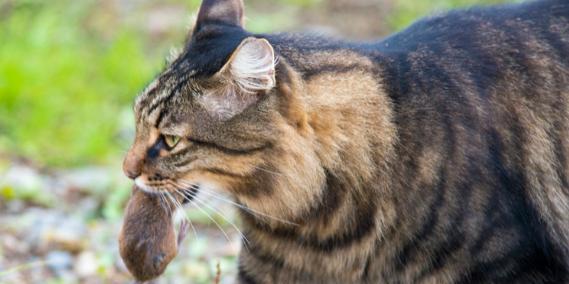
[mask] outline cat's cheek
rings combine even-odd
[[[222,184],[218,182],[211,182],[205,181],[201,183],[200,184],[200,189],[201,191],[206,193],[207,194],[226,194],[231,193],[230,187],[229,183],[225,182]]]
[[[208,172],[197,172],[193,173],[186,174],[182,179],[185,184],[190,184],[198,186],[198,195],[200,191],[205,191],[207,195],[207,193],[231,193],[231,188],[234,188],[238,183],[236,178]]]

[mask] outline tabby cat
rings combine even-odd
[[[124,171],[145,192],[191,193],[189,198],[216,190],[230,194],[240,207],[241,228],[247,240],[239,256],[239,283],[569,283],[569,0],[548,0],[451,12],[420,20],[405,30],[377,42],[350,42],[321,36],[289,34],[253,34],[243,29],[244,8],[241,0],[203,0],[195,25],[183,51],[135,101],[136,139],[124,162]]]

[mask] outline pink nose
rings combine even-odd
[[[143,162],[143,158],[140,157],[133,153],[133,151],[129,151],[129,152],[126,156],[123,162],[123,171],[126,176],[131,179],[134,179],[141,175],[142,166]]]

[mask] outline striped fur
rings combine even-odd
[[[136,100],[137,138],[124,163],[125,171],[147,190],[172,190],[169,182],[185,180],[202,188],[213,188],[229,193],[243,206],[289,223],[241,211],[242,228],[250,244],[240,254],[238,283],[569,283],[569,1],[545,0],[521,4],[457,11],[421,20],[405,30],[378,42],[356,43],[314,36],[285,34],[253,35],[242,29],[243,6],[239,0],[205,0],[198,21],[185,50]],[[269,42],[280,61],[274,66],[276,86],[255,92],[248,106],[221,120],[204,107],[199,98],[227,85],[221,74],[242,41],[261,37]],[[186,138],[172,149],[165,147],[161,134],[175,135]],[[216,13],[208,13],[208,7],[216,6]]]

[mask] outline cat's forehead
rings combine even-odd
[[[157,99],[168,96],[170,94],[175,83],[173,81],[175,76],[168,76],[168,74],[172,72],[168,69],[152,80],[138,95],[135,100],[134,107],[135,111],[140,111],[149,106],[150,101]]]
[[[139,94],[135,101],[134,110],[138,121],[143,119],[151,123],[160,118],[160,109],[170,102],[178,100],[189,101],[205,87],[201,84],[205,82],[221,69],[236,48],[249,34],[239,27],[208,25],[192,36],[184,50],[166,69]]]
[[[164,72],[163,74],[151,82],[137,97],[135,101],[134,108],[136,119],[139,121],[145,120],[148,124],[158,124],[161,115],[162,117],[165,111],[173,105],[182,106],[187,105],[187,102],[192,100],[194,96],[198,94],[200,89],[199,84],[194,80],[190,78],[173,75],[168,72]]]

